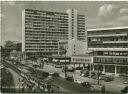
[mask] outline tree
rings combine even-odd
[[[10,41],[6,41],[5,46],[4,44],[4,48],[2,52],[6,57],[9,57],[11,51],[15,50],[16,46],[14,42]]]

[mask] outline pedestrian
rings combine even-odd
[[[104,93],[105,93],[105,86],[104,84],[101,88],[101,92]]]

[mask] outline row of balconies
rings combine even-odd
[[[50,15],[37,15],[39,14],[35,15],[25,14],[25,17],[31,17],[40,18],[44,17],[45,18],[49,18],[47,19],[52,18],[60,18],[67,19],[68,17],[69,16],[62,15],[58,16],[54,15],[48,16]]]
[[[46,30],[57,31],[61,31],[65,30],[63,31],[67,30],[68,32],[68,28],[48,28],[44,27],[46,28],[42,27],[25,27],[25,30],[29,30],[27,31],[32,30],[30,31],[35,30],[33,31],[38,30],[44,30],[45,31]]]
[[[44,31],[46,30],[38,31],[33,31],[27,30],[26,29],[25,34],[59,34],[57,33],[62,34],[68,34],[68,31],[60,31],[62,32],[58,31]]]
[[[40,40],[36,39],[33,39],[29,40],[31,39],[26,40],[28,39],[25,40],[27,44],[28,43],[31,42],[29,43],[40,42],[38,43],[42,42],[40,43],[44,42],[45,39],[44,37],[44,40],[42,39],[43,40],[39,39]],[[62,37],[58,37],[60,38],[49,38],[52,40],[56,40],[59,39],[57,40],[62,39],[66,40],[66,38]]]
[[[26,40],[26,43],[43,43],[43,40]],[[58,39],[66,40],[66,38],[65,38],[59,37],[61,38],[51,38],[51,40],[58,40],[56,39],[60,40]]]
[[[92,41],[88,43],[91,44],[110,44],[111,43],[115,44],[120,43],[128,43],[128,40],[124,40],[126,41]]]
[[[48,43],[52,44],[50,43],[54,44],[57,44],[58,41],[54,41],[44,40],[38,40],[42,42],[42,44],[45,43],[43,44]],[[26,42],[29,42],[31,39],[27,41],[26,39]]]
[[[30,26],[36,25],[41,26],[39,25],[44,26],[68,26],[68,23],[59,23],[49,22],[51,23],[45,22],[46,23],[42,22],[33,22],[25,21],[25,25],[32,25]]]
[[[57,46],[59,45],[49,45],[37,46],[27,46],[26,44],[25,48],[36,48],[40,49],[48,47],[46,48],[59,48]]]
[[[63,34],[60,33],[56,34],[26,34],[25,36],[26,38],[33,37],[38,37],[39,39],[39,37],[43,39],[47,38],[51,39],[49,38],[54,38],[58,37],[67,38],[68,36],[68,34]]]
[[[59,26],[54,26],[42,25],[29,25],[29,27],[35,28],[33,27],[39,28],[43,28],[56,29],[60,28],[63,29],[64,28],[65,29],[66,28],[67,30],[68,26],[63,26],[65,25],[61,26],[63,25]],[[27,26],[26,25],[26,27],[27,27]]]
[[[25,13],[35,13],[36,11],[36,15],[39,14],[37,15],[43,14],[47,14],[52,15],[50,14],[54,15],[56,14],[57,15],[67,15],[67,13],[55,12],[49,11],[45,11],[35,10],[25,9]]]
[[[68,36],[68,33],[64,32],[59,32],[53,33],[49,33],[41,32],[43,33],[38,32],[40,33],[26,33],[25,32],[26,36],[33,35],[37,36],[39,34],[40,37],[42,34],[43,38],[45,36],[52,36],[55,35],[53,36],[64,35],[61,37],[65,36]],[[82,34],[83,34],[83,33],[82,32]]]
[[[99,51],[128,51],[128,47],[126,48],[100,48],[88,47],[88,50]]]
[[[51,22],[47,21],[49,22],[45,21],[47,22],[39,21],[32,21],[26,20],[25,23],[27,24],[34,25],[35,24],[40,25],[53,26],[57,26],[61,25],[59,26],[64,25],[68,25],[68,23],[67,22],[63,23],[60,23],[52,21],[53,22],[49,21]]]
[[[54,43],[50,44],[46,44],[46,42],[42,43],[25,43],[26,46],[39,46],[46,45],[50,45],[57,46],[59,44]]]
[[[30,25],[32,23],[33,24],[34,22],[37,23],[35,22],[40,23],[43,24],[41,23],[48,24],[68,24],[68,22],[66,21],[61,21],[55,20],[57,21],[45,20],[26,20],[26,23],[27,21]],[[30,22],[29,23],[29,21],[30,21]]]
[[[38,36],[44,36],[42,37],[47,36],[52,36],[54,37],[55,36],[62,35],[62,38],[64,36],[68,36],[68,33],[62,32],[51,33],[41,32],[43,33],[38,32],[40,33],[26,33],[25,32],[26,36],[32,35],[35,36],[33,35]],[[54,35],[54,36],[53,36],[53,35]]]
[[[110,34],[98,35],[88,35],[88,37],[112,37],[115,36],[113,37],[118,36],[128,36],[128,34],[126,33],[122,34]]]
[[[47,15],[47,16],[51,15],[55,16],[53,15],[58,16],[63,16],[61,15],[66,16],[69,14],[65,13],[55,12],[45,11],[33,10],[25,10],[25,13],[31,15]],[[35,14],[35,12],[36,12],[36,13]]]
[[[106,44],[88,44],[89,47],[102,48],[128,48],[128,44],[114,44],[116,45],[108,44],[110,45]]]
[[[28,17],[25,17],[25,20],[30,20],[43,21],[48,21],[61,22],[68,22],[68,19],[64,19],[56,18],[48,18],[50,19],[46,18],[42,17],[44,18],[34,18],[30,17],[32,18]]]
[[[26,28],[25,31],[29,31],[40,32],[52,32],[56,33],[56,32],[60,33],[63,32],[68,32],[68,30],[66,29],[56,29],[58,30],[54,29],[48,29],[50,30],[41,28],[36,28],[36,31],[34,27],[33,29],[31,28]]]
[[[103,41],[103,43],[128,43],[128,40],[124,41]]]
[[[42,46],[25,46],[26,49],[30,48],[31,49],[35,48],[38,49],[43,49],[47,47],[47,48],[51,48],[54,49],[59,47],[56,45],[44,45]]]
[[[26,50],[33,51],[57,51],[57,49],[48,49],[48,50],[44,48],[43,49],[39,48],[35,49],[37,48],[31,48],[33,49],[30,48],[26,48]]]
[[[29,36],[25,36],[25,38],[31,38],[42,39],[42,41],[45,40],[58,40],[59,39],[57,34],[57,36],[51,36],[53,37],[49,36],[45,36],[45,37],[41,35],[42,36],[34,36],[36,35],[32,36],[31,35]],[[66,36],[62,38],[68,39],[68,36]],[[63,36],[58,36],[61,37]]]
[[[66,19],[43,19],[39,18],[41,19],[37,18],[25,18],[25,20],[29,21],[29,20],[33,21],[37,21],[46,22],[44,21],[48,22],[47,21],[51,22],[55,22],[68,23],[68,20]]]

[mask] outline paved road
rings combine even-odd
[[[35,68],[42,71],[53,72],[57,72],[61,74],[60,76],[62,76],[58,78],[58,77],[54,79],[53,78],[52,84],[57,86],[60,87],[62,92],[76,92],[83,93],[81,92],[85,93],[89,92],[89,89],[84,87],[81,86],[83,85],[78,84],[73,82],[67,81],[62,77],[64,77],[64,73],[60,70],[62,69],[56,68],[54,66],[46,65],[43,69],[37,68]]]
[[[108,83],[104,82],[103,84],[105,84],[106,90],[109,91],[110,91],[117,94],[120,93],[121,88],[125,86],[123,84],[119,84],[118,82],[118,85],[115,81],[113,82],[106,82]],[[65,77],[63,71],[62,73],[62,69],[60,68],[55,68],[54,66],[50,65],[44,65],[44,68],[43,69],[39,69],[41,70],[49,72],[57,72],[61,75],[60,76],[64,78]],[[80,77],[79,72],[78,70],[77,72],[73,73],[75,79],[79,78],[80,79],[83,81],[89,81],[93,83],[97,82],[96,81],[92,79],[90,79],[86,77]],[[59,79],[57,82],[57,79],[55,83],[59,82]],[[62,79],[61,81],[63,81]]]
[[[121,82],[122,81],[118,82],[117,78],[115,81],[109,82],[100,81],[101,84],[105,85],[106,89],[106,91],[116,93],[116,94],[120,93],[122,92],[120,92],[123,87],[128,86],[126,85],[121,83]],[[50,64],[51,65],[44,65],[44,68],[39,70],[42,70],[50,72],[57,72],[61,75],[60,76],[64,78],[65,77],[64,73],[63,73],[61,68],[55,68],[54,66]],[[80,77],[80,73],[81,72],[77,71],[73,73],[72,73],[74,77],[74,79],[80,79],[82,81],[87,81],[93,83],[91,84],[96,84],[97,82],[97,80],[91,79],[90,79],[87,77]],[[96,85],[95,87],[99,90],[100,88]]]

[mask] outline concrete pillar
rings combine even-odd
[[[105,65],[103,65],[103,75],[105,72]]]
[[[96,70],[94,68],[94,63],[92,66],[92,71]]]
[[[117,74],[117,66],[115,64],[115,77]]]

